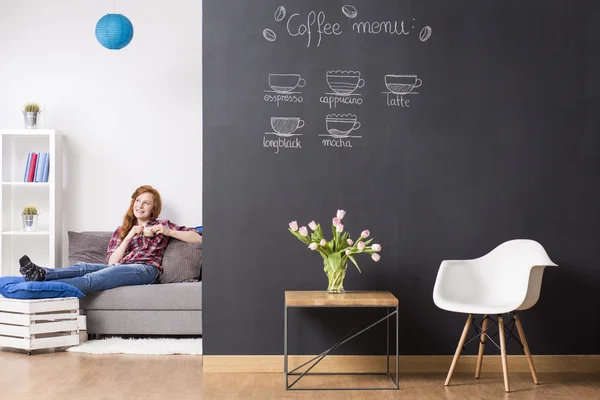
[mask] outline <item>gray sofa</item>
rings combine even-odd
[[[194,243],[186,243],[171,238],[163,258],[163,273],[159,279],[159,283],[151,285],[121,287],[89,294],[80,300],[80,313],[86,315],[87,335],[202,335],[202,284],[201,280],[202,244]],[[69,265],[82,261],[105,263],[105,255],[111,232],[69,232]]]
[[[87,334],[168,335],[202,335],[202,282],[183,282],[140,286],[120,287],[88,295],[80,300],[80,308],[86,316]]]

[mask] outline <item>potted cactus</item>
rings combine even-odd
[[[32,205],[27,205],[29,206],[24,207],[22,212],[23,230],[26,232],[33,232],[37,231],[38,219],[39,215],[38,211],[36,207]]]
[[[36,103],[26,103],[23,111],[25,127],[27,129],[36,129],[38,126],[39,118],[41,113],[40,110],[40,106]]]

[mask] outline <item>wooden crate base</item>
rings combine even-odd
[[[67,298],[24,300],[7,299],[0,297],[0,347],[10,347],[29,351],[49,348],[79,345],[79,300],[75,298]]]

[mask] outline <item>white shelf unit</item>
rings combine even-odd
[[[1,186],[0,203],[0,276],[20,276],[18,259],[26,253],[36,264],[52,268],[61,266],[62,239],[62,215],[61,210],[62,178],[62,137],[59,131],[48,129],[0,129],[0,152],[1,156],[0,169]],[[48,182],[23,182],[28,152],[48,152],[50,159]],[[22,227],[21,212],[25,205],[35,205],[39,213],[38,228],[37,232],[25,232]]]

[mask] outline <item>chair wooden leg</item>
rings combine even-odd
[[[498,317],[498,325],[499,335],[501,347],[501,354],[503,373],[504,377],[505,391],[510,393],[508,377],[507,359],[506,346],[503,319],[500,314]]]
[[[514,317],[521,342],[523,346],[526,357],[532,374],[533,380],[535,384],[539,384],[539,382],[535,369],[532,358],[526,339],[519,317],[515,313]]]
[[[472,314],[469,314],[461,336],[448,374],[447,378],[445,382],[445,386],[449,386],[452,376],[453,372],[455,368],[465,342],[469,329],[473,316]]]
[[[476,367],[475,378],[479,380],[482,363],[485,345],[485,342],[487,337],[485,333],[486,333],[488,325],[489,320],[487,315],[484,315],[484,318],[482,326],[482,333],[480,337],[480,341],[478,355],[477,363]]]

